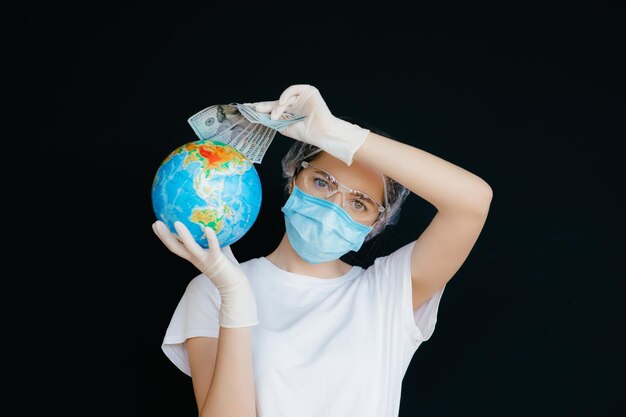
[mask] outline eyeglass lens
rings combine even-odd
[[[357,190],[347,189],[340,189],[338,180],[331,174],[320,169],[309,166],[301,172],[303,188],[304,191],[319,198],[331,198],[328,196],[339,192],[343,194],[343,208],[355,221],[368,222],[375,220],[379,215],[378,204],[372,198]]]

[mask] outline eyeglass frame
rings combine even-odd
[[[348,187],[342,183],[337,179],[335,175],[324,169],[318,166],[307,161],[303,161],[298,165],[298,170],[294,173],[293,180],[295,185],[295,180],[298,175],[302,172],[302,168],[307,168],[311,167],[320,170],[326,174],[335,181],[337,185],[337,189],[326,196],[327,199],[341,190],[348,191],[354,191],[358,193],[371,199],[375,203],[377,204],[379,214],[374,221],[372,226],[378,222],[382,218],[382,214],[386,211],[386,207],[371,196],[365,192]]]

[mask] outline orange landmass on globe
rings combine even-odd
[[[220,217],[217,216],[217,211],[212,209],[197,209],[193,210],[191,215],[190,220],[196,223],[200,224],[204,226],[213,228],[217,234],[222,230],[223,226],[223,222],[222,220],[224,216]]]
[[[209,175],[211,170],[215,170],[225,172],[236,169],[238,167],[245,167],[247,163],[247,159],[239,152],[230,146],[209,141],[196,141],[181,146],[171,153],[163,162],[164,164],[172,157],[182,152],[188,153],[183,162],[183,166],[187,166],[191,162],[200,162],[203,166],[204,171]]]

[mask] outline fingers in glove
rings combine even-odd
[[[267,101],[263,102],[259,102],[253,103],[253,106],[256,111],[263,113],[269,113],[274,107],[277,102],[278,101]]]
[[[290,97],[289,97],[284,105],[278,104],[273,109],[270,117],[272,120],[276,120],[280,118],[285,111],[297,101],[299,96],[295,95]]]
[[[278,104],[282,106],[286,105],[290,97],[296,96],[302,96],[306,100],[309,96],[317,91],[317,88],[309,84],[296,84],[286,88],[280,96],[278,100]]]
[[[202,259],[205,253],[203,248],[197,243],[191,233],[185,225],[179,221],[174,222],[174,226],[182,243],[192,256],[196,257],[196,259]]]
[[[209,251],[213,253],[217,257],[221,251],[219,242],[215,232],[211,227],[204,227],[204,232],[206,236],[209,243]]]
[[[190,259],[190,254],[188,250],[177,239],[175,235],[171,233],[167,227],[161,220],[155,222],[152,226],[155,233],[166,247],[172,252],[181,257],[188,260]]]
[[[298,85],[293,85],[285,89],[281,95],[279,99],[279,105],[283,106],[286,105],[289,100],[292,96],[298,96],[311,91],[316,88],[312,86],[307,84],[296,84]]]

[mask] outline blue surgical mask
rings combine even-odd
[[[338,259],[350,251],[358,251],[362,245],[366,236],[373,228],[354,221],[342,207],[330,201],[307,194],[294,185],[292,193],[281,210],[284,214],[287,235],[292,246],[301,258],[310,263],[321,263]]]

